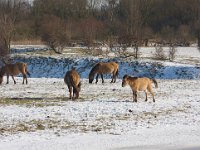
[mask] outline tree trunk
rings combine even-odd
[[[135,46],[135,59],[138,59],[138,55],[139,49],[137,43]]]
[[[198,42],[198,46],[200,49],[200,32],[199,30],[197,37]]]

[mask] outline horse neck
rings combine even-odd
[[[137,80],[135,79],[139,79],[136,77],[128,77],[128,80],[129,84],[135,84],[133,83]]]
[[[97,73],[98,68],[97,64],[96,66],[94,66],[90,72],[90,75],[93,75]]]

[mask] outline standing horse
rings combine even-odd
[[[17,62],[14,64],[8,64],[4,63],[6,64],[0,69],[0,85],[3,81],[3,77],[6,73],[7,77],[7,85],[9,82],[9,75],[11,76],[14,82],[15,85],[16,83],[16,82],[14,78],[14,76],[15,76],[21,73],[23,76],[23,80],[22,84],[24,84],[24,80],[26,80],[26,84],[28,83],[27,78],[27,73],[30,77],[30,74],[27,69],[27,64],[22,62]]]
[[[111,73],[112,74],[112,78],[111,83],[115,83],[116,82],[116,78],[118,74],[119,69],[119,65],[117,63],[113,62],[109,62],[105,63],[104,62],[100,62],[96,64],[91,70],[89,74],[89,83],[92,83],[94,79],[95,74],[97,74],[96,77],[96,84],[98,81],[98,76],[101,75],[102,83],[104,83],[103,74]]]
[[[154,96],[154,92],[152,90],[152,82],[154,83],[156,88],[158,87],[157,81],[154,79],[147,78],[145,77],[141,78],[135,77],[131,77],[127,75],[124,75],[122,82],[122,87],[124,87],[128,84],[131,88],[133,93],[133,101],[136,102],[137,102],[137,92],[140,91],[145,91],[146,97],[145,101],[147,101],[148,92],[150,92],[152,94],[153,98],[153,102],[155,102]]]
[[[69,90],[69,95],[70,95],[69,97],[71,100],[72,96],[72,88],[73,90],[73,98],[76,94],[76,97],[74,98],[78,98],[79,96],[80,89],[81,87],[80,76],[75,69],[73,69],[69,71],[65,74],[64,81],[67,85]]]

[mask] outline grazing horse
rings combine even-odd
[[[7,85],[9,82],[9,75],[11,76],[14,82],[15,85],[16,83],[16,82],[14,78],[14,76],[15,76],[21,73],[23,76],[23,80],[22,84],[24,84],[24,80],[26,80],[26,84],[28,83],[27,78],[27,73],[30,77],[30,74],[27,69],[27,64],[22,62],[17,62],[14,64],[8,64],[4,63],[6,64],[0,69],[0,85],[3,81],[3,77],[6,73],[7,77]]]
[[[73,90],[73,98],[76,94],[76,97],[74,98],[78,98],[79,96],[80,89],[81,87],[80,76],[75,69],[73,69],[69,71],[65,74],[64,81],[67,85],[69,90],[69,98],[72,99],[72,88]]]
[[[95,74],[97,74],[96,77],[96,84],[98,81],[98,76],[101,75],[102,83],[104,83],[103,74],[111,73],[112,74],[112,78],[111,83],[115,83],[116,82],[116,78],[118,74],[119,69],[119,65],[117,63],[113,62],[109,62],[105,63],[104,62],[100,62],[96,64],[91,70],[89,74],[89,83],[92,83],[94,79]]]
[[[146,97],[145,101],[147,101],[147,96],[149,91],[152,94],[153,98],[153,102],[155,102],[154,96],[154,92],[152,90],[152,82],[154,83],[156,88],[158,87],[157,81],[154,79],[147,78],[145,77],[141,78],[137,77],[133,77],[126,75],[124,75],[122,82],[122,87],[124,87],[128,84],[131,88],[133,92],[133,101],[136,102],[137,102],[137,92],[140,91],[145,91]]]

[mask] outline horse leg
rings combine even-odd
[[[73,88],[73,97],[75,97],[77,99],[79,96],[79,92],[75,90],[77,89]]]
[[[147,103],[148,96],[148,92],[149,91],[145,90],[146,99],[145,100]]]
[[[137,102],[137,90],[135,93],[135,102]]]
[[[117,76],[115,72],[114,79],[114,84],[116,82],[116,78]]]
[[[28,83],[27,78],[27,77],[24,73],[23,76],[23,83],[21,84],[24,84],[24,80],[26,80],[26,85]]]
[[[76,95],[76,99],[79,98],[79,92],[77,90]]]
[[[25,73],[26,84],[28,84],[27,75]]]
[[[73,89],[73,97],[75,97],[76,93],[76,91],[74,87]]]
[[[155,102],[154,93],[152,90],[151,93],[153,98],[153,102]]]
[[[98,82],[98,78],[99,74],[97,74],[96,77],[96,84]]]
[[[133,102],[135,102],[135,92],[133,90]]]
[[[102,83],[104,83],[103,74],[101,74]]]
[[[114,74],[113,72],[111,83],[114,83]]]
[[[69,92],[69,99],[72,99],[72,86],[68,86]]]
[[[148,87],[148,90],[151,94],[153,98],[153,102],[155,102],[154,93],[151,88],[153,87]]]
[[[9,84],[9,75],[7,73],[7,83],[5,84]]]
[[[16,83],[16,82],[13,75],[11,76],[14,82],[15,85]]]
[[[137,92],[135,91],[133,91],[133,102],[137,102]]]

